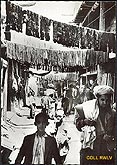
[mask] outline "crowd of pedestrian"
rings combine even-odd
[[[35,96],[36,91],[33,76],[32,72],[29,78],[30,80],[28,84],[28,91],[27,95],[29,100],[27,105],[30,109],[30,114],[28,119],[35,119],[34,125],[37,127],[37,131],[33,134],[25,136],[23,142],[16,159],[14,164],[19,164],[23,162],[25,164],[64,164],[68,153],[70,149],[69,142],[70,138],[67,131],[63,126],[65,118],[72,114],[74,115],[74,123],[76,126],[77,130],[81,132],[81,142],[80,161],[80,165],[87,165],[96,164],[95,160],[87,159],[87,156],[92,156],[96,157],[105,156],[111,156],[112,160],[103,160],[103,163],[107,164],[110,163],[115,164],[115,113],[116,111],[115,104],[113,104],[113,100],[114,90],[110,86],[104,85],[98,85],[91,81],[83,87],[78,85],[77,82],[67,84],[67,86],[63,85],[61,90],[61,85],[55,85],[54,83],[48,84],[47,89],[42,92],[40,96],[40,105],[38,108],[36,101]],[[35,109],[39,109],[37,108],[42,110],[37,114],[35,113]],[[102,164],[101,160],[98,161]]]
[[[62,90],[63,92],[61,93],[61,89],[57,88],[56,89],[52,83],[51,88],[55,89],[54,90],[53,93],[49,94],[45,93],[44,94],[41,99],[42,111],[44,113],[48,115],[51,120],[54,120],[54,123],[48,126],[48,135],[56,138],[57,132],[62,123],[65,116],[68,116],[73,113],[75,116],[74,124],[75,124],[77,129],[82,132],[81,138],[81,142],[80,163],[82,165],[89,165],[94,163],[95,165],[95,162],[91,160],[87,160],[87,156],[93,155],[94,156],[112,156],[112,160],[109,160],[108,162],[113,163],[115,162],[115,110],[113,104],[113,99],[114,91],[110,86],[104,85],[98,85],[94,82],[90,80],[88,84],[87,84],[82,88],[75,84],[70,83],[67,87],[65,86]],[[67,151],[69,150],[68,139],[63,142],[58,143],[59,155],[61,152],[61,148],[67,147]],[[60,160],[64,163],[67,154],[61,157],[64,158]],[[64,134],[66,133],[67,135],[67,130],[63,130]],[[107,162],[107,160],[103,160],[103,163],[107,163]],[[54,108],[52,108],[52,103],[54,103]],[[55,127],[51,126],[54,125]],[[51,130],[52,132],[49,131]],[[104,147],[101,146],[103,145]]]

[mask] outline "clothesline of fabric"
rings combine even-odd
[[[109,53],[107,52],[99,51],[95,51],[92,49],[82,49],[71,51],[64,51],[58,50],[60,51],[54,50],[40,49],[32,47],[28,47],[24,45],[13,43],[9,41],[6,41],[7,53],[7,57],[11,59],[17,60],[23,62],[33,63],[36,65],[40,64],[56,66],[61,66],[59,67],[68,66],[79,66],[86,67],[93,66],[99,64],[108,62],[109,58]]]
[[[66,24],[64,25],[72,26],[68,23],[66,23],[55,21],[57,20],[50,19],[46,17],[36,13],[29,10],[23,10],[21,6],[14,4],[13,0],[12,2],[8,1],[7,3],[6,10],[7,8],[7,12],[9,12],[11,14],[13,12],[19,13],[15,16],[20,16],[21,19],[22,14],[21,16],[21,11],[23,14],[27,14],[30,19],[31,17],[31,19],[33,22],[34,23],[37,25],[39,25],[39,21],[38,23],[39,20],[39,17],[42,19],[46,20],[46,22],[57,22],[61,24]],[[103,33],[106,31],[94,29],[93,28],[85,27],[82,26],[82,28],[93,30],[98,31],[96,32],[100,31],[98,32],[103,32]],[[71,25],[75,27],[79,27],[81,26],[75,25]],[[111,8],[114,6],[115,6],[114,4]],[[111,32],[107,32],[105,33],[109,33]],[[110,11],[110,8],[109,9]]]
[[[50,41],[51,37],[54,42],[60,44],[64,45],[68,47],[76,47],[84,49],[87,48],[89,49],[92,48],[97,51],[106,51],[107,49],[107,44],[110,51],[112,49],[115,53],[115,34],[113,33],[100,31],[100,30],[93,29],[85,27],[76,26],[56,21],[54,21],[45,17],[39,15],[31,11],[27,10],[28,11],[23,11],[22,8],[10,2],[8,2],[6,6],[7,14],[6,22],[10,29],[20,32],[24,31],[23,30],[23,23],[27,24],[26,25],[25,29],[26,33],[26,35],[31,36],[38,38],[42,39],[40,40]],[[51,30],[51,26],[52,24],[53,28]],[[53,33],[50,32],[54,31],[53,32]]]

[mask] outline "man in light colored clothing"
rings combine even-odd
[[[113,108],[112,107],[113,104],[112,99],[114,91],[110,86],[104,85],[94,86],[94,94],[96,98],[92,100],[84,102],[83,104],[76,105],[75,108],[77,110],[78,114],[76,122],[76,126],[78,130],[82,132],[81,137],[81,144],[80,161],[80,165],[91,165],[96,164],[94,165],[101,164],[115,164],[115,112]],[[106,156],[108,159],[109,155],[111,158],[110,160],[104,159],[100,159],[100,156]],[[90,159],[92,157],[95,159]],[[96,158],[97,156],[98,160],[94,158]]]

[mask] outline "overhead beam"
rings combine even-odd
[[[85,22],[87,18],[90,14],[90,13],[96,9],[99,5],[100,4],[96,1],[89,11],[81,24],[83,25]]]

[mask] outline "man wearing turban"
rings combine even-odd
[[[113,88],[109,87],[111,86],[103,85],[98,85],[100,86],[95,86],[94,89],[94,94],[97,98],[99,95],[106,95],[104,94],[108,95],[112,95],[114,92]]]
[[[115,164],[115,111],[112,107],[113,97],[114,91],[110,86],[104,85],[94,86],[94,94],[96,98],[92,100],[84,102],[83,104],[76,105],[75,108],[78,114],[77,115],[76,126],[78,130],[82,132],[81,135],[81,142],[80,161],[80,165],[107,164]],[[106,156],[104,160],[103,156]]]

